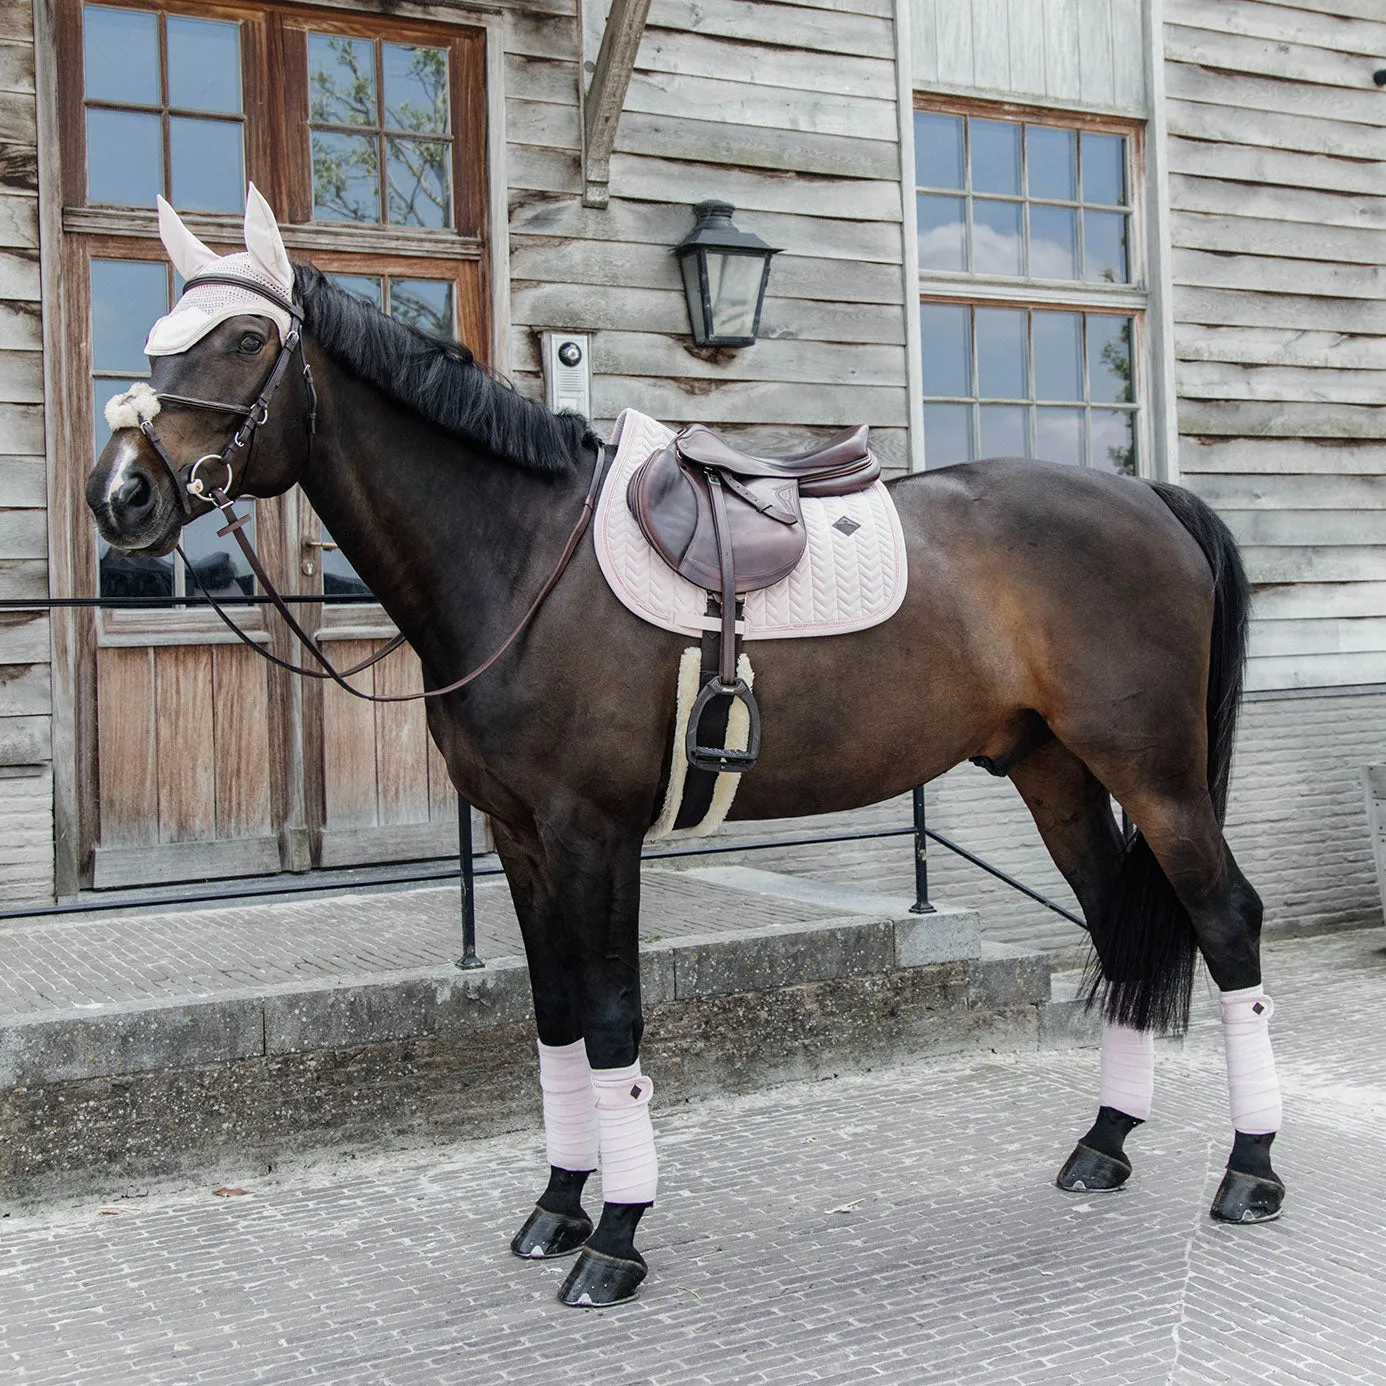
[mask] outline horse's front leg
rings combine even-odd
[[[581,1031],[591,1068],[604,1203],[601,1219],[559,1293],[560,1302],[577,1307],[603,1307],[630,1300],[648,1272],[634,1241],[638,1222],[656,1197],[657,1167],[649,1104],[654,1086],[640,1071],[639,1048],[643,1027],[638,936],[641,837],[626,828],[579,814],[543,832],[547,861],[578,966],[565,972],[561,984],[579,993]]]
[[[497,848],[504,865],[525,946],[535,1011],[549,1181],[528,1218],[510,1243],[513,1254],[526,1259],[543,1260],[570,1255],[586,1242],[594,1226],[581,1201],[585,1183],[598,1164],[596,1098],[582,1034],[580,996],[572,982],[577,964],[565,934],[565,926],[536,832],[492,821]]]

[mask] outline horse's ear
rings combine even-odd
[[[163,197],[157,198],[159,234],[175,268],[186,281],[219,257],[187,228],[175,210]]]
[[[273,213],[267,202],[251,182],[248,187],[244,229],[246,246],[257,266],[271,278],[281,285],[287,293],[291,293],[294,285],[293,272]]]

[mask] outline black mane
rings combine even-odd
[[[588,420],[575,412],[554,413],[524,395],[477,363],[467,345],[435,336],[395,320],[330,282],[314,266],[294,265],[297,295],[304,309],[306,330],[341,364],[423,418],[515,464],[545,474],[564,474],[573,470],[576,452],[585,444],[599,444]]]

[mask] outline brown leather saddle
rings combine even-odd
[[[720,618],[720,644],[715,662],[704,656],[704,680],[689,720],[685,749],[691,766],[713,772],[743,772],[754,767],[760,746],[759,712],[751,689],[735,675],[741,643],[735,632],[739,595],[771,585],[787,576],[799,562],[808,541],[799,499],[804,496],[835,496],[863,490],[877,481],[881,468],[869,449],[867,425],[847,430],[816,449],[785,457],[763,457],[742,453],[701,425],[690,425],[634,472],[627,491],[627,502],[648,542],[673,570],[709,592],[709,614]],[[699,744],[698,730],[703,710],[718,697],[742,700],[750,717],[750,734],[746,751]]]

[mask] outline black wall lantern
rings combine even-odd
[[[722,201],[703,201],[694,208],[698,221],[690,234],[674,251],[680,262],[694,339],[698,345],[746,346],[756,342],[772,256],[780,252],[753,234],[740,231],[730,221],[735,207]]]

